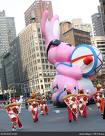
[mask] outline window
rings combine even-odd
[[[44,76],[46,76],[46,73],[43,73]]]
[[[45,44],[45,41],[43,39],[43,44]]]
[[[38,34],[38,37],[41,38],[41,34]]]
[[[41,85],[41,89],[43,89],[43,85]]]
[[[45,69],[45,66],[43,64],[43,69]]]
[[[43,58],[43,53],[41,51],[41,55]]]
[[[42,50],[42,46],[40,46],[40,50]]]
[[[37,58],[39,55],[39,53],[37,53]]]
[[[47,82],[47,80],[48,79],[44,78],[44,81]]]
[[[37,28],[37,31],[40,32],[40,28]]]
[[[48,63],[48,61],[49,60],[45,59],[45,62]]]
[[[46,65],[46,69],[48,69],[48,65]]]
[[[38,46],[36,46],[36,50],[38,50]]]
[[[54,66],[50,65],[50,69],[53,69],[53,67]]]
[[[42,59],[42,63],[44,63],[44,59]]]
[[[39,62],[37,63],[40,63],[40,59],[36,60]]]
[[[39,71],[41,68],[42,67],[38,67]]]
[[[50,82],[50,78],[48,78],[48,82]]]
[[[42,73],[39,73],[39,76],[42,76]]]
[[[42,41],[40,39],[39,44],[42,44]]]
[[[41,84],[43,81],[44,80],[40,80]]]

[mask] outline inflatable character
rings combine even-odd
[[[53,16],[51,20],[48,20],[48,12],[49,11],[45,10],[42,16],[41,25],[42,35],[45,41],[46,54],[47,54],[48,61],[54,65],[56,70],[56,74],[54,80],[52,84],[52,88],[55,88],[52,96],[52,100],[55,102],[63,102],[63,98],[66,94],[65,90],[64,92],[65,85],[66,87],[66,88],[71,90],[71,93],[73,93],[74,88],[82,89],[84,90],[88,90],[90,96],[94,94],[95,93],[95,89],[92,83],[89,78],[89,77],[94,75],[96,69],[100,68],[100,66],[102,62],[101,54],[94,46],[94,48],[90,45],[83,44],[76,47],[75,47],[68,43],[64,42],[59,39],[60,34],[59,29],[59,18],[57,15]],[[100,57],[100,61],[99,59]]]

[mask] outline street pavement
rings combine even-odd
[[[21,112],[20,117],[24,127],[21,130],[17,129],[17,131],[24,132],[44,132],[105,132],[105,120],[103,120],[98,110],[97,109],[95,104],[89,105],[87,109],[88,109],[88,116],[87,118],[79,117],[77,121],[72,121],[70,124],[68,121],[66,107],[64,108],[60,108],[54,107],[51,103],[49,106],[48,104],[49,110],[49,114],[44,116],[43,116],[39,114],[39,118],[38,122],[34,123],[33,123],[30,112],[23,106],[22,109],[22,114]],[[9,120],[9,118],[5,110],[0,110],[0,132],[9,131],[11,131],[11,124]]]

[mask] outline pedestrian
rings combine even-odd
[[[102,97],[100,106],[101,112],[102,117],[103,115],[103,119],[105,119],[105,100],[104,91],[103,93],[103,97]]]
[[[36,99],[36,95],[35,91],[32,91],[31,95],[31,99]]]
[[[21,113],[21,109],[23,101],[23,97],[22,94],[17,102],[18,103],[20,103],[19,112],[20,113]]]
[[[102,85],[99,83],[96,85],[97,91],[100,91],[102,89]]]
[[[103,115],[103,119],[105,119],[105,102],[104,104],[104,108]]]
[[[15,131],[17,126],[20,128],[18,129],[22,129],[23,126],[20,120],[19,115],[19,107],[20,105],[16,103],[11,103],[5,107],[7,113],[9,117],[12,124],[12,131]]]

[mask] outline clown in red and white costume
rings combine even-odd
[[[16,99],[14,97],[10,97],[9,99],[9,103],[17,102],[16,101]]]
[[[31,112],[33,121],[34,123],[38,121],[38,101],[37,103],[35,99],[30,99],[26,102],[28,102],[28,110]]]
[[[45,96],[43,96],[38,99],[39,103],[39,107],[40,109],[41,115],[45,115],[46,113],[48,116],[48,106],[46,101]]]
[[[93,97],[99,111],[101,112],[101,102],[103,98],[103,92],[101,90],[97,90],[97,92],[95,93]]]
[[[23,126],[19,118],[19,107],[20,105],[16,103],[12,103],[8,105],[5,107],[5,108],[9,117],[12,124],[12,129],[13,131],[16,130],[17,125],[20,129],[23,127]]]

